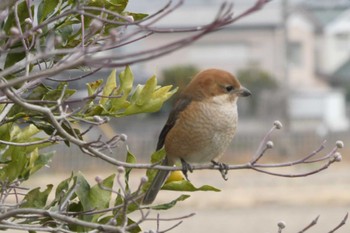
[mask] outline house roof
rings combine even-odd
[[[308,18],[316,27],[316,29],[321,30],[325,27],[330,23],[336,19],[346,11],[350,9],[350,0],[307,0],[295,6],[294,11],[300,12]]]

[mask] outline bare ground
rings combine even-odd
[[[213,171],[197,172],[190,177],[195,185],[210,184],[221,189],[221,193],[208,192],[192,193],[190,199],[178,205],[171,213],[159,212],[161,217],[172,217],[181,216],[192,213],[197,213],[194,217],[187,219],[171,232],[177,233],[188,232],[194,233],[207,232],[230,232],[259,233],[277,232],[277,223],[282,220],[286,223],[286,229],[282,232],[298,232],[305,227],[320,214],[319,223],[307,232],[315,233],[328,232],[338,224],[350,209],[350,170],[347,164],[343,166],[335,166],[324,172],[310,177],[292,179],[273,177],[256,173],[252,171],[241,171],[231,172],[227,182],[223,181],[219,175]],[[159,196],[159,201],[171,200],[175,192],[162,191]],[[153,222],[145,222],[143,230],[152,229],[157,225]],[[338,231],[338,233],[350,232],[350,222]],[[178,221],[169,223],[162,222],[159,227],[164,230]],[[287,172],[300,172],[302,171],[290,170]]]
[[[228,181],[224,181],[218,171],[196,171],[189,177],[195,186],[206,184],[212,185],[222,190],[221,192],[204,192],[190,193],[190,198],[169,211],[152,211],[150,217],[156,217],[159,212],[161,218],[173,218],[195,213],[194,217],[183,219],[183,223],[169,232],[178,233],[189,232],[193,233],[212,232],[233,233],[273,233],[278,231],[277,223],[282,220],[286,223],[286,229],[282,232],[298,232],[306,226],[315,218],[320,215],[319,223],[307,232],[318,233],[328,232],[340,222],[346,213],[350,211],[350,167],[348,162],[341,164],[335,164],[325,171],[312,176],[300,178],[280,178],[262,174],[252,171],[230,171]],[[31,187],[42,186],[48,182],[54,183],[70,175],[53,175],[38,176],[26,185]],[[170,201],[182,193],[162,191],[158,195],[157,203]],[[144,231],[156,229],[157,225],[155,221],[147,221],[141,225]],[[159,226],[160,230],[165,230],[180,221],[162,221]],[[93,178],[97,175],[104,177],[111,173],[95,171],[87,174],[93,183]],[[136,171],[133,176],[135,185],[144,173],[143,171]],[[347,224],[336,233],[350,232],[350,220]],[[285,172],[292,173],[302,172],[302,170],[284,169]],[[133,219],[138,221],[139,215],[134,214]]]

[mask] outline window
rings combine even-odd
[[[342,51],[345,50],[349,50],[350,48],[350,34],[348,33],[338,33],[337,35],[336,33],[336,37],[337,49],[338,49]]]
[[[288,47],[288,58],[289,64],[295,67],[299,67],[302,66],[303,61],[302,56],[302,46],[301,42],[289,42]]]

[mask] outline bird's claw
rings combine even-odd
[[[189,170],[192,174],[193,170],[192,166],[183,159],[181,158],[182,169],[182,173],[183,173],[187,181],[189,181],[188,176],[188,172]]]
[[[226,181],[229,179],[225,176],[228,174],[229,166],[227,164],[214,161],[213,159],[212,161],[211,161],[214,166],[219,166],[219,170],[222,176],[222,178]]]

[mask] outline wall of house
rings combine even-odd
[[[345,131],[349,129],[349,121],[346,117],[345,109],[346,106],[344,93],[340,90],[311,90],[308,92],[303,92],[297,91],[293,92],[289,99],[289,115],[293,120],[292,125],[295,130],[305,130],[316,129],[324,131]]]
[[[311,86],[314,87],[320,84],[315,75],[315,54],[316,40],[313,25],[308,22],[304,17],[298,14],[293,14],[295,15],[291,15],[288,21],[288,41],[289,39],[288,53],[289,67],[288,65],[290,83],[292,87],[302,87],[307,88]]]
[[[325,44],[321,45],[324,52],[322,58],[322,71],[327,74],[330,74],[334,72],[350,58],[350,11],[346,11],[336,19],[332,22],[331,22],[324,28],[324,32],[322,36],[324,37],[324,43]]]
[[[260,29],[258,28],[249,30],[245,29],[226,28],[206,36],[195,43],[190,45],[171,54],[167,55],[166,59],[162,58],[156,59],[144,64],[144,68],[151,71],[156,66],[158,71],[171,66],[185,64],[192,64],[202,68],[214,67],[224,69],[234,73],[238,70],[245,67],[248,63],[253,62],[259,63],[261,67],[271,73],[277,78],[281,78],[282,73],[282,58],[283,54],[280,50],[282,43],[280,33],[273,28],[267,29]],[[143,46],[148,48],[152,48],[160,45],[169,43],[186,35],[180,34],[170,35],[164,34],[153,35],[152,40],[145,40]]]

